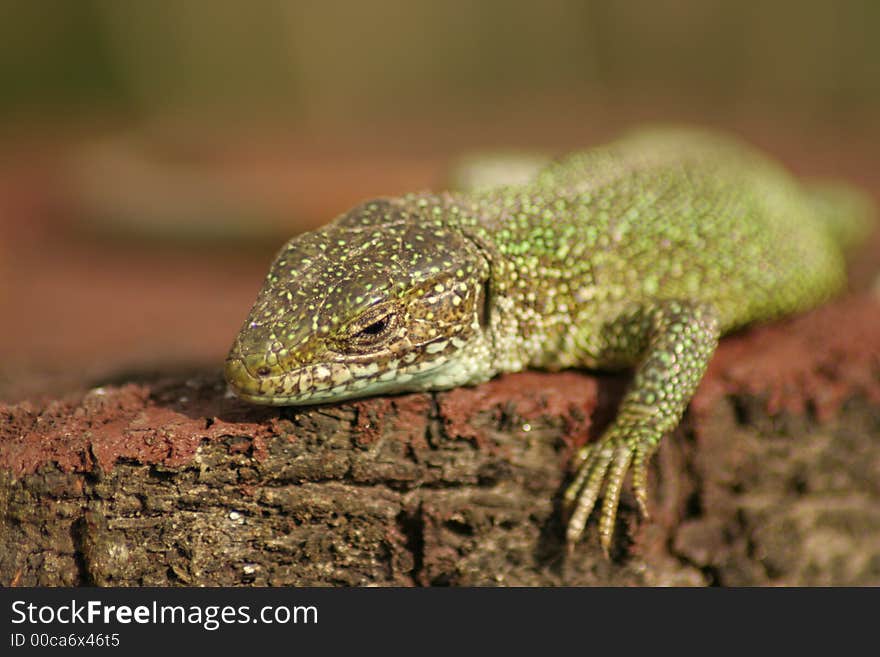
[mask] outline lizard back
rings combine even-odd
[[[583,364],[594,366],[615,365],[604,357],[601,326],[629,307],[647,301],[682,299],[711,304],[719,315],[722,331],[816,306],[841,288],[845,280],[844,257],[827,220],[828,195],[824,211],[811,192],[773,161],[735,139],[698,131],[666,130],[639,132],[610,145],[566,157],[543,168],[528,185],[487,189],[476,196],[474,209],[480,224],[479,233],[494,244],[498,254],[495,297],[516,299],[504,311],[516,315],[501,332],[526,348],[518,357],[532,365],[555,368]]]

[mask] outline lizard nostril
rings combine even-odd
[[[256,374],[261,377],[265,377],[269,375],[271,373],[271,369],[267,366],[261,366],[255,370]]]

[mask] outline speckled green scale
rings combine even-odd
[[[859,193],[842,186],[804,186],[771,160],[733,138],[698,131],[669,129],[637,132],[614,143],[543,165],[525,184],[484,186],[438,194],[418,194],[363,203],[324,228],[294,238],[281,250],[226,362],[227,380],[241,397],[259,403],[285,405],[320,403],[409,390],[434,390],[478,383],[500,373],[526,368],[635,367],[635,376],[616,419],[600,439],[579,453],[577,473],[565,496],[570,508],[568,541],[577,541],[597,500],[602,497],[599,531],[603,548],[609,548],[623,478],[631,467],[637,500],[646,512],[646,465],[662,436],[677,425],[710,360],[719,335],[736,327],[814,307],[841,288],[845,280],[843,248],[867,231],[869,208]],[[514,178],[524,180],[521,157]]]

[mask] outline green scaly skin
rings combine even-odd
[[[598,440],[577,453],[575,479],[564,495],[570,512],[566,540],[576,543],[601,493],[600,543],[608,553],[624,476],[632,467],[634,495],[647,515],[647,464],[663,435],[675,428],[704,373],[720,335],[745,324],[794,313],[822,303],[846,283],[842,244],[855,243],[869,225],[867,205],[856,191],[841,187],[806,187],[760,153],[731,138],[698,131],[669,129],[636,132],[608,145],[542,166],[527,184],[482,187],[453,193],[410,195],[364,203],[321,229],[293,238],[278,254],[263,288],[226,361],[226,378],[239,396],[256,403],[282,405],[314,404],[402,391],[437,390],[482,382],[500,373],[530,368],[636,368],[615,421]]]

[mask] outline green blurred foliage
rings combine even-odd
[[[865,0],[763,2],[744,0],[591,0],[496,0],[435,2],[395,0],[346,1],[144,0],[0,0],[0,113],[6,116],[62,116],[70,113],[121,112],[148,115],[185,112],[277,114],[292,118],[336,117],[455,110],[512,99],[524,102],[539,96],[606,102],[660,99],[718,109],[755,104],[817,117],[876,111],[880,103],[880,2]]]

